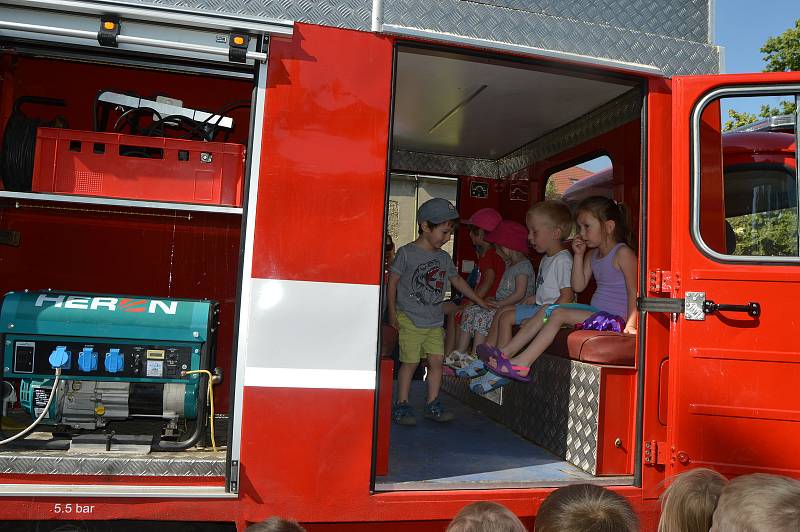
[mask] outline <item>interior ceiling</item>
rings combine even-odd
[[[585,114],[629,90],[632,84],[570,74],[539,71],[521,64],[445,52],[407,48],[398,52],[393,138],[393,146],[397,149],[457,156],[497,159],[506,155],[533,140]]]

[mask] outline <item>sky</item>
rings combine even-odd
[[[715,0],[714,44],[725,48],[722,52],[724,60],[722,73],[741,73],[760,72],[766,67],[760,49],[769,37],[779,35],[794,25],[795,20],[800,19],[800,0]],[[777,98],[751,98],[749,99],[738,99],[731,105],[741,112],[745,111],[757,114],[762,103],[775,104]],[[608,158],[603,160],[580,165],[594,172],[608,166]],[[727,116],[726,107],[723,104],[723,113]]]

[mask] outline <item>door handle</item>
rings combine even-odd
[[[703,303],[703,314],[710,314],[718,311],[743,312],[747,313],[750,317],[760,317],[761,313],[761,308],[759,303],[755,302],[749,302],[744,305],[720,304],[716,303],[712,300],[705,300]]]

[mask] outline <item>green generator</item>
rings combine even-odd
[[[0,310],[0,328],[4,333],[3,374],[4,378],[21,379],[20,402],[33,417],[38,417],[52,393],[56,393],[43,422],[76,428],[91,429],[104,427],[108,421],[140,417],[159,418],[172,420],[204,418],[207,379],[203,374],[185,372],[210,369],[213,356],[214,334],[217,327],[218,305],[208,300],[156,299],[146,297],[42,291],[24,291],[5,294]],[[61,369],[61,379],[55,391],[53,385],[56,367]]]

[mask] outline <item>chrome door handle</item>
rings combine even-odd
[[[749,302],[744,305],[720,304],[715,303],[713,300],[705,300],[703,303],[703,314],[710,314],[719,311],[740,312],[744,312],[753,317],[760,317],[761,313],[761,307],[759,303],[755,302]]]

